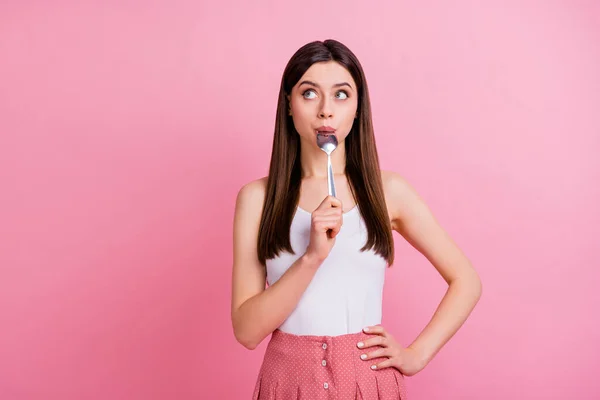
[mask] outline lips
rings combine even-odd
[[[327,126],[322,126],[316,129],[317,134],[318,133],[335,133],[336,130],[334,128]]]

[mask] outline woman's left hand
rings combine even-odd
[[[365,349],[365,353],[360,358],[366,362],[374,358],[387,357],[389,358],[371,366],[372,369],[379,370],[384,368],[393,367],[399,370],[404,376],[411,376],[422,370],[427,364],[424,357],[415,349],[409,347],[404,349],[381,325],[367,327],[363,329],[364,333],[375,336],[357,344],[360,349]],[[373,351],[368,351],[368,347],[383,346]]]

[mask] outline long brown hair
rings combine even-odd
[[[266,192],[260,224],[257,247],[259,261],[264,265],[267,259],[273,258],[283,251],[294,254],[290,241],[290,227],[299,202],[301,183],[300,140],[292,119],[287,112],[289,106],[287,96],[311,65],[317,62],[336,61],[349,71],[357,85],[358,93],[358,116],[345,140],[346,152],[346,166],[345,171],[352,194],[358,205],[368,231],[368,239],[361,251],[372,249],[391,265],[394,258],[394,246],[391,227],[387,210],[373,130],[371,110],[367,82],[361,65],[355,55],[343,44],[334,40],[310,42],[299,49],[290,59],[284,71],[279,92],[272,151]]]

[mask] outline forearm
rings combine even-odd
[[[238,341],[248,348],[253,350],[266,337],[281,325],[296,307],[302,295],[310,283],[321,262],[305,254],[292,264],[279,280],[259,294],[245,301],[233,315],[233,324],[235,335]]]
[[[474,273],[466,277],[462,277],[450,283],[447,291],[427,326],[422,331],[409,347],[418,351],[422,355],[424,363],[428,363],[459,329],[463,324],[477,303],[481,295],[481,283],[478,275]]]

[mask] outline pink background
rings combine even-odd
[[[362,61],[370,85],[376,133],[383,168],[398,171],[414,185],[480,273],[484,287],[482,299],[468,321],[423,372],[406,380],[411,399],[600,399],[600,259],[598,249],[600,230],[600,7],[597,1],[378,2],[368,6],[362,1],[249,2],[225,3],[162,0],[149,2],[4,1],[0,6],[0,399],[249,399],[267,341],[254,351],[245,350],[233,337],[229,315],[233,212],[236,193],[244,183],[267,174],[278,87],[285,64],[297,48],[309,41],[336,38],[348,45]],[[424,327],[444,293],[446,285],[424,258],[396,234],[398,254],[385,286],[384,325],[406,346]]]

